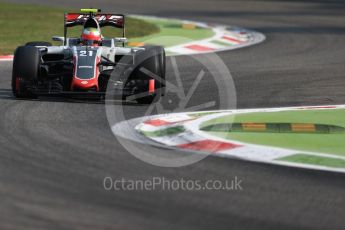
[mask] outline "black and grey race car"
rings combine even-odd
[[[12,82],[13,95],[18,98],[35,98],[42,95],[75,95],[104,97],[106,92],[119,96],[123,99],[130,98],[140,103],[151,103],[164,94],[165,70],[165,53],[164,48],[159,46],[125,47],[126,40],[125,35],[125,16],[120,14],[104,14],[98,9],[86,9],[79,13],[65,13],[64,37],[53,37],[54,41],[62,42],[62,46],[54,46],[47,42],[31,42],[17,48],[14,55]],[[67,27],[82,26],[86,28],[94,28],[99,30],[103,27],[108,26],[122,29],[123,36],[119,38],[103,38],[98,45],[84,43],[81,38],[67,38]]]

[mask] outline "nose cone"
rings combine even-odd
[[[77,89],[86,90],[93,90],[97,91],[99,90],[98,86],[98,82],[97,78],[89,79],[85,80],[83,79],[74,78],[71,86],[71,90],[79,90]]]
[[[88,91],[90,90],[95,91],[99,91],[98,82],[99,72],[99,68],[98,64],[100,61],[100,57],[97,56],[97,49],[89,49],[85,47],[80,47],[77,51],[74,60],[74,75],[73,80],[71,86],[71,90],[78,90]]]

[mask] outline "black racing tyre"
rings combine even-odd
[[[48,42],[40,41],[32,41],[34,42],[29,42],[24,45],[27,46],[48,46],[46,47],[52,46],[52,43]]]
[[[159,55],[159,60],[161,68],[161,75],[158,76],[162,76],[162,77],[164,80],[165,81],[166,65],[166,55],[165,51],[163,47],[159,47],[160,49],[158,53]],[[161,90],[160,89],[161,96],[164,96],[165,94],[165,86],[166,88],[165,82],[161,82],[159,82],[158,86]]]
[[[134,62],[136,66],[137,65],[132,73],[135,76],[130,77],[136,79],[141,83],[137,86],[139,94],[144,93],[148,93],[149,81],[154,79],[141,70],[143,69],[147,70],[152,73],[158,76],[163,80],[159,81],[155,81],[154,87],[156,92],[150,95],[136,98],[136,101],[141,104],[150,104],[159,100],[162,95],[164,95],[165,85],[164,83],[165,79],[165,52],[163,47],[157,46],[144,46],[145,50],[141,51],[136,54]]]
[[[36,96],[32,89],[34,88],[37,83],[38,78],[40,69],[40,60],[41,60],[39,51],[36,47],[32,46],[19,46],[16,50],[14,55],[12,77],[12,91],[15,97],[20,98],[35,98]]]

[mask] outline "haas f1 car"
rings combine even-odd
[[[75,95],[104,97],[106,92],[112,94],[121,96],[122,99],[135,100],[139,103],[149,104],[155,101],[164,94],[165,82],[165,53],[164,48],[159,46],[125,47],[126,40],[125,35],[125,16],[120,14],[104,14],[98,9],[85,9],[78,13],[66,13],[64,23],[64,37],[53,37],[54,41],[62,42],[62,46],[53,46],[48,42],[31,42],[17,48],[14,55],[12,82],[13,95],[18,98],[35,98],[41,95]],[[122,37],[116,38],[104,38],[101,33],[101,29],[106,26],[122,29]],[[67,38],[67,29],[75,26],[83,26],[82,36],[78,38]]]

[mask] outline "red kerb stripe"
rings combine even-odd
[[[225,150],[232,149],[242,146],[230,143],[223,142],[211,140],[201,140],[203,141],[198,141],[185,144],[178,145],[177,147],[184,148],[182,149],[187,149],[201,151],[211,152],[213,153]]]
[[[208,47],[200,45],[189,45],[184,47],[192,50],[201,51],[211,51],[215,50],[215,49]]]
[[[225,36],[224,36],[221,38],[232,42],[241,43],[241,41],[237,39],[231,37]]]
[[[163,120],[157,119],[153,119],[155,120],[149,120],[144,122],[145,124],[155,126],[162,126],[170,124],[170,123]]]

